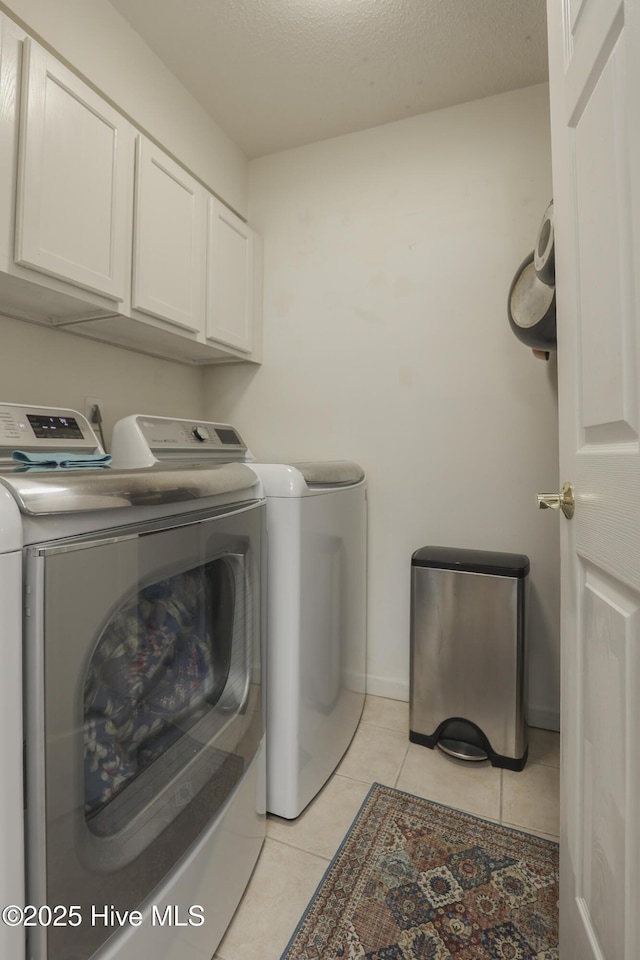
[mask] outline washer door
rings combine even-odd
[[[30,957],[89,958],[114,931],[113,923],[91,922],[91,906],[107,904],[122,912],[136,909],[198,838],[236,788],[257,749],[263,733],[260,672],[260,557],[263,508],[255,508],[157,531],[115,531],[116,536],[36,547],[28,558],[28,576],[42,602],[36,621],[42,626],[27,644],[35,652],[28,666],[27,711],[29,902],[79,905],[83,918],[82,925],[36,929],[30,945]]]

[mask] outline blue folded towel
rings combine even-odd
[[[52,453],[33,453],[17,450],[12,455],[13,460],[24,464],[44,466],[74,468],[104,466],[108,466],[113,458],[107,454],[84,454],[62,453],[58,454]]]

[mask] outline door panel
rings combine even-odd
[[[582,394],[582,420],[586,443],[621,442],[637,439],[637,402],[635,357],[630,347],[633,343],[633,321],[635,314],[633,278],[628,262],[631,234],[630,209],[625,200],[628,184],[627,151],[624,120],[618,97],[623,41],[618,41],[605,65],[592,94],[575,125],[575,160],[577,229],[580,236],[589,235],[589,242],[579,245],[579,307],[582,349]]]
[[[577,22],[584,4],[585,0],[570,0],[570,21],[572,32],[575,30]]]
[[[616,580],[588,566],[584,570],[584,584],[582,592],[583,653],[580,683],[584,721],[584,743],[583,766],[580,777],[583,784],[582,869],[577,881],[577,890],[581,889],[586,913],[605,957],[624,957],[625,899],[620,896],[620,883],[627,876],[627,860],[633,825],[627,809],[627,771],[632,763],[635,739],[629,727],[626,708],[631,690],[627,689],[627,678],[636,686],[636,679],[629,671],[638,630],[638,597],[633,592],[620,587]]]
[[[638,390],[640,328],[637,285],[640,274],[640,116],[637,105],[640,82],[640,35],[637,4],[628,0],[548,0],[548,20],[556,251],[561,482],[570,481],[575,485],[576,511],[572,521],[560,517],[562,588],[562,703],[560,951],[563,960],[635,960],[640,939],[638,911],[640,840],[637,812],[640,798],[640,757],[637,749],[640,628],[640,408]]]

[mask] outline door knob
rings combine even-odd
[[[575,505],[574,491],[571,483],[567,482],[563,485],[560,494],[547,494],[545,493],[537,495],[537,504],[540,509],[561,509],[567,519],[571,519],[574,515]]]

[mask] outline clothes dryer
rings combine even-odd
[[[86,418],[74,411],[0,403],[0,583],[3,668],[0,684],[2,791],[0,796],[1,894],[3,904],[14,904],[15,926],[0,925],[0,956],[25,958],[26,908],[38,911],[27,932],[26,957],[33,960],[210,960],[237,906],[260,851],[265,830],[264,705],[262,684],[264,500],[256,474],[228,447],[203,464],[194,451],[184,462],[131,471],[94,465],[103,452]],[[86,459],[87,466],[63,467],[76,456]],[[26,756],[26,787],[23,798],[22,742]],[[17,449],[23,453],[19,466],[11,457]]]
[[[124,468],[178,462],[196,447],[204,460],[229,444],[237,449],[262,481],[267,505],[268,559],[267,596],[267,810],[286,819],[296,818],[323,786],[340,761],[357,728],[364,707],[366,664],[366,474],[360,465],[349,461],[258,464],[235,428],[228,424],[133,415],[119,422],[114,428],[112,447],[115,462]]]
[[[267,810],[286,819],[296,818],[320,790],[339,763],[357,729],[364,705],[366,680],[366,586],[367,521],[366,478],[361,465],[350,461],[250,464],[263,483],[267,504],[268,553]]]

